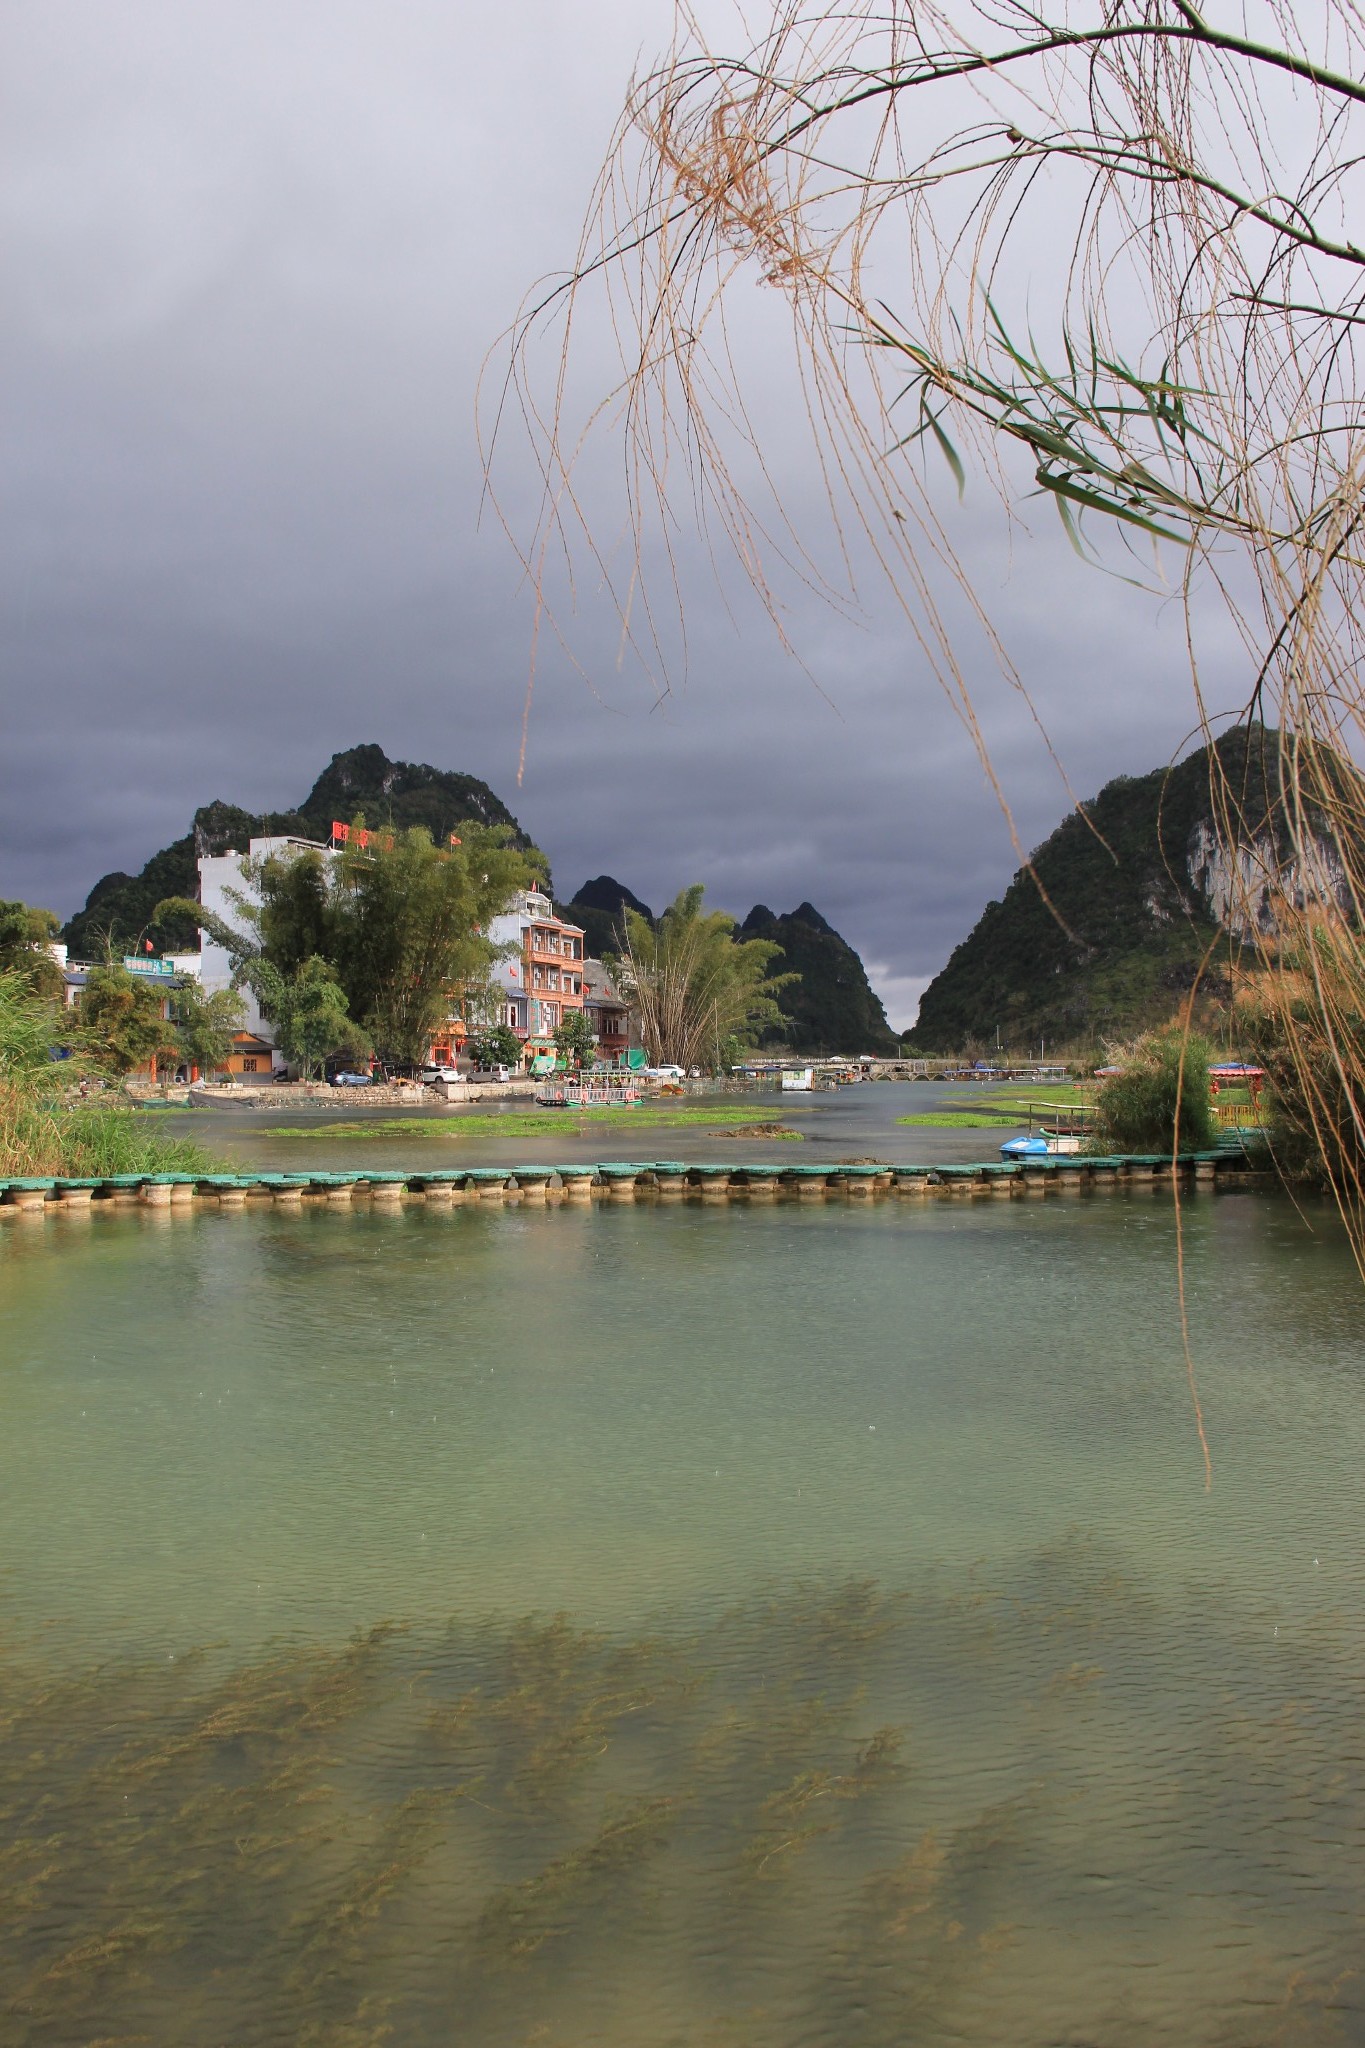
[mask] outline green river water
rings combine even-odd
[[[0,1633],[0,2040],[6,2048],[369,2048],[892,2048],[1365,2043],[1365,1630],[1361,1492],[1365,1399],[1360,1283],[1333,1219],[1260,1194],[1195,1195],[1183,1207],[1190,1344],[1214,1462],[1207,1492],[1180,1331],[1170,1196],[789,1206],[96,1215],[0,1230]]]

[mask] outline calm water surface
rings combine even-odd
[[[0,1715],[0,2039],[7,2044],[484,2044],[494,2048],[881,2048],[886,2045],[1365,2043],[1365,1616],[1361,1613],[1365,1371],[1358,1279],[1330,1218],[1232,1193],[1185,1207],[1191,1346],[1215,1464],[1207,1494],[1180,1337],[1173,1210],[1167,1198],[796,1207],[99,1216],[0,1231],[0,1620],[7,1651]]]

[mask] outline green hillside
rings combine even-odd
[[[400,828],[422,825],[440,842],[465,822],[510,826],[519,847],[536,852],[510,811],[487,784],[473,776],[420,764],[390,761],[380,746],[369,743],[335,754],[296,810],[257,814],[217,800],[196,810],[190,832],[152,856],[136,876],[116,871],[101,878],[63,932],[73,957],[99,957],[108,943],[116,954],[137,947],[145,936],[157,951],[189,950],[197,946],[197,931],[186,919],[152,923],[155,904],[169,896],[192,897],[198,893],[197,858],[238,847],[244,854],[251,836],[290,834],[326,842],[334,820],[349,822],[360,813],[370,825]],[[540,855],[539,870],[548,886],[550,866]]]
[[[1201,986],[1217,996],[1244,950],[1240,938],[1219,924],[1220,882],[1227,865],[1214,828],[1209,749],[1201,749],[1175,766],[1138,777],[1118,777],[1064,820],[1014,877],[1002,900],[991,903],[923,996],[912,1043],[926,1053],[995,1046],[1036,1050],[1040,1042],[1100,1044],[1168,1017],[1191,987],[1199,964],[1213,948]],[[1255,725],[1233,728],[1215,743],[1223,770],[1238,793],[1249,840],[1270,836],[1278,855],[1288,851],[1277,810],[1281,738],[1276,731]]]
[[[774,963],[776,973],[795,972],[800,979],[783,991],[779,999],[788,1024],[765,1033],[763,1044],[785,1044],[795,1051],[814,1054],[894,1053],[899,1045],[888,1024],[881,1001],[871,989],[860,957],[808,901],[789,914],[778,916],[763,904],[753,907],[737,936],[770,940],[782,948],[782,958]]]
[[[625,885],[606,875],[587,881],[561,911],[566,920],[583,928],[585,935],[585,948],[590,957],[600,957],[606,953],[619,953],[622,947],[623,909],[631,909],[652,924],[654,920],[651,909]]]

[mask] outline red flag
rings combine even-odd
[[[458,846],[462,844],[462,839],[456,834],[452,832],[449,836],[449,843],[453,846]]]
[[[146,953],[151,954],[155,951],[152,942],[147,938],[144,942],[144,946]]]
[[[350,829],[348,824],[338,821],[333,821],[331,831],[333,841],[348,842],[350,834]]]

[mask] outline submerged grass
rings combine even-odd
[[[1080,1536],[1026,1560],[1005,1587],[890,1597],[871,1581],[791,1589],[734,1607],[705,1625],[624,1638],[559,1616],[371,1629],[336,1647],[282,1647],[232,1666],[220,1651],[61,1673],[8,1645],[0,1726],[0,2029],[8,2048],[94,2041],[262,2048],[286,2039],[317,2048],[441,2048],[455,2037],[492,2048],[592,2040],[614,2048],[725,2041],[751,2048],[902,2048],[906,2040],[1092,2038],[1078,1991],[1056,2028],[1019,2001],[1037,1996],[1035,1956],[988,2008],[982,1987],[1045,1912],[1059,1913],[1086,1995],[1095,1993],[1085,1891],[1074,1888],[1104,1823],[1077,1763],[1080,1717],[1103,1715],[1102,1748],[1140,1757],[1153,1735],[1146,1678],[1121,1699],[1109,1670],[1143,1672],[1171,1620]],[[1248,1870],[1277,1826],[1310,1827],[1329,1809],[1343,1852],[1331,1869],[1309,1858],[1301,1927],[1275,1936],[1286,1977],[1306,1944],[1325,2000],[1349,1972],[1321,1926],[1325,1887],[1340,1882],[1365,1815],[1365,1763],[1355,1742],[1355,1674],[1343,1665],[1309,1717],[1293,1707],[1309,1658],[1267,1699],[1260,1643],[1243,1668],[1221,1657],[1216,1682],[1256,1703],[1239,1717],[1202,1715],[1170,1800],[1213,1799],[1186,1834],[1105,1838],[1106,1870],[1121,1884],[1131,1858],[1143,1912],[1195,1893],[1215,1912],[1205,1821],[1245,1847],[1227,1866],[1227,1910],[1243,1929]],[[1164,2007],[1134,2019],[1132,2040],[1170,2032]],[[1212,2002],[1180,2032],[1211,2044]],[[1132,1962],[1121,1931],[1111,1964],[1126,1985]],[[1258,2015],[1284,1990],[1257,1977]]]
[[[325,1122],[312,1126],[275,1126],[264,1129],[260,1135],[275,1138],[351,1138],[404,1136],[457,1138],[484,1137],[509,1138],[588,1133],[595,1129],[646,1129],[735,1127],[736,1131],[800,1139],[801,1133],[771,1126],[770,1111],[642,1105],[637,1108],[609,1108],[536,1112],[512,1110],[504,1114],[480,1112],[460,1113],[451,1117],[385,1118]]]

